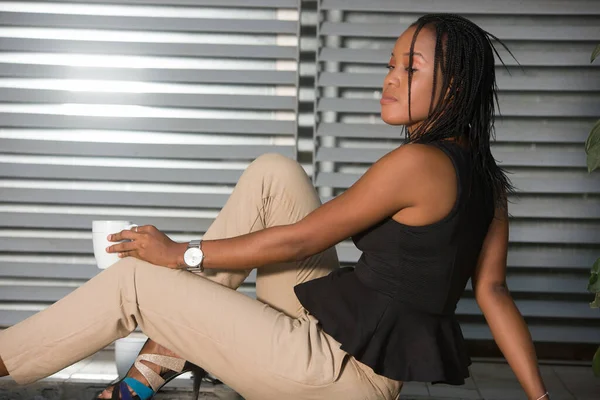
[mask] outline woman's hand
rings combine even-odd
[[[179,261],[182,257],[187,247],[187,243],[177,243],[173,241],[167,236],[152,225],[138,226],[130,230],[124,230],[118,233],[109,235],[107,240],[114,242],[128,241],[120,243],[110,246],[106,249],[108,253],[118,253],[118,256],[122,258],[130,256],[157,265],[175,269],[180,268]]]

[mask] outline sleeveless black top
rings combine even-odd
[[[326,276],[295,286],[295,293],[306,310],[318,319],[323,330],[339,342],[343,350],[371,368],[378,374],[398,381],[418,381],[463,384],[470,364],[461,330],[455,315],[456,305],[474,271],[481,247],[494,213],[494,205],[490,195],[482,192],[481,185],[473,184],[471,163],[468,153],[456,143],[446,141],[430,144],[444,151],[452,161],[457,175],[457,199],[451,212],[440,221],[424,226],[410,226],[399,223],[389,217],[351,238],[363,254],[354,268],[341,268]]]

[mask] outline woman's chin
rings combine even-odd
[[[393,125],[405,125],[409,122],[408,121],[407,119],[402,117],[402,116],[395,115],[388,113],[383,110],[382,110],[381,114],[381,118],[386,124]]]

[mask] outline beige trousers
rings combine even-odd
[[[50,375],[98,351],[119,338],[127,336],[138,326],[150,338],[210,372],[248,400],[291,399],[397,399],[402,384],[380,376],[341,350],[337,342],[321,330],[316,319],[305,311],[292,291],[295,285],[327,274],[339,266],[334,248],[302,261],[269,266],[257,270],[257,301],[235,290],[251,271],[209,271],[199,276],[183,270],[172,270],[132,258],[121,260],[45,310],[0,333],[0,355],[16,383],[26,384]],[[273,226],[295,223],[320,205],[319,199],[304,170],[295,162],[282,156],[270,154],[259,157],[245,171],[225,206],[205,235],[206,239],[231,237]]]

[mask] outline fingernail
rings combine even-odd
[[[109,252],[110,250],[110,246],[106,248],[106,252]]]
[[[123,253],[119,253],[118,256],[118,257],[122,258],[123,257]]]

